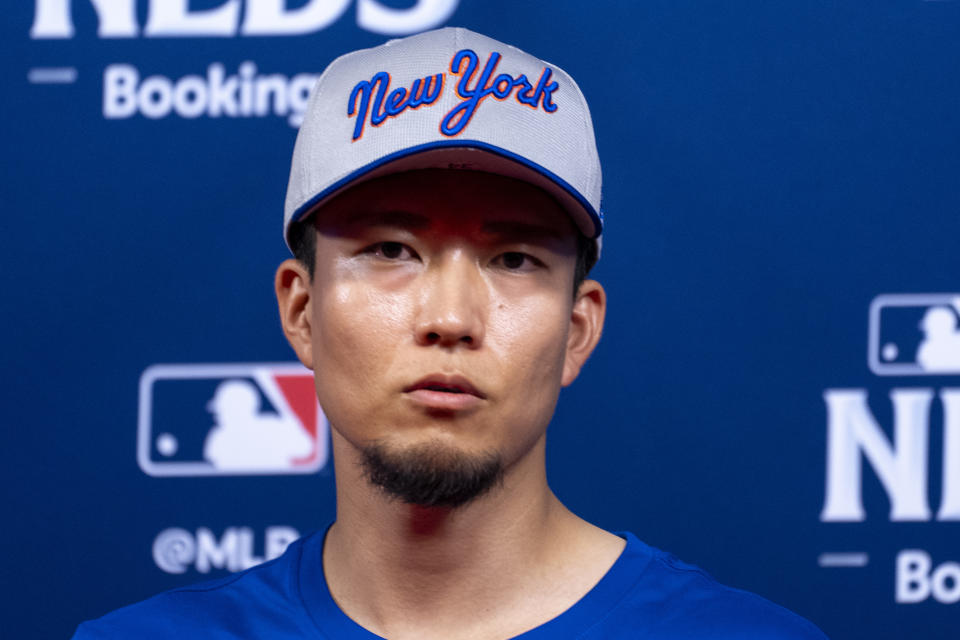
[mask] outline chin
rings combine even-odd
[[[406,445],[377,441],[364,446],[362,450],[364,471],[368,481],[391,498],[416,506],[455,508],[463,506],[489,492],[503,481],[503,464],[500,454],[495,451],[469,452],[437,438],[423,442]]]

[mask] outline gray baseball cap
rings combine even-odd
[[[383,175],[416,169],[439,168],[482,171],[520,179],[544,189],[562,205],[585,236],[599,240],[602,230],[601,197],[601,171],[592,123],[585,98],[573,79],[559,68],[494,39],[460,28],[445,28],[387,42],[378,47],[351,52],[332,61],[314,86],[295,145],[285,205],[284,234],[289,246],[290,225],[305,218],[348,186]]]

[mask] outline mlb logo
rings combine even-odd
[[[312,372],[299,364],[256,364],[209,364],[155,365],[147,368],[140,378],[137,456],[140,468],[150,476],[201,476],[307,474],[319,470],[327,463],[329,425],[317,401]]]
[[[878,375],[945,375],[960,374],[960,293],[936,294],[889,294],[876,297],[871,303],[869,317],[868,364],[872,372]]]

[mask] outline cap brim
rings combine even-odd
[[[602,229],[602,220],[598,211],[576,190],[566,182],[542,166],[503,149],[483,142],[470,140],[440,141],[408,148],[383,157],[348,174],[308,200],[296,209],[292,215],[285,234],[289,246],[289,229],[297,222],[304,219],[338,194],[351,186],[386,175],[419,169],[436,168],[487,172],[524,181],[539,187],[552,196],[568,213],[581,232],[588,238],[598,238]]]

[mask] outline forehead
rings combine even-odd
[[[560,241],[575,241],[578,232],[569,216],[551,196],[537,187],[522,181],[498,175],[476,171],[441,169],[426,169],[395,174],[374,179],[352,187],[329,202],[314,214],[316,227],[328,231],[377,225],[387,225],[414,228],[447,229],[480,234],[534,234]]]

